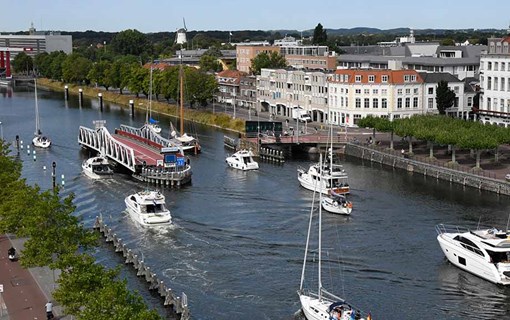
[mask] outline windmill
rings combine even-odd
[[[186,35],[187,30],[184,18],[183,19],[184,28],[181,28],[177,30],[176,35],[176,43],[181,45],[181,48],[183,44],[187,42]]]

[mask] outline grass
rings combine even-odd
[[[185,120],[203,124],[241,133],[245,133],[245,120],[237,118],[235,119],[226,114],[220,113],[215,113],[205,110],[197,110],[186,108],[184,115]],[[101,88],[90,87],[73,84],[67,84],[70,93],[78,94],[81,87],[83,95],[92,98],[96,98],[98,94],[102,92],[103,100],[117,104],[123,108],[129,108],[129,101],[133,99],[135,109],[145,110],[147,101],[147,98],[138,98],[133,95],[107,91]],[[177,105],[159,101],[152,101],[152,112],[161,114],[177,118],[179,113]],[[56,91],[64,91],[65,83],[44,78],[40,78],[37,83],[41,86],[46,87]]]

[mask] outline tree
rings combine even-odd
[[[65,82],[76,82],[78,83],[84,81],[88,82],[87,76],[89,71],[92,67],[92,62],[86,58],[78,54],[73,53],[66,57],[62,64],[62,77]]]
[[[26,74],[30,73],[33,69],[33,59],[24,52],[21,52],[17,54],[13,60],[12,65],[15,72],[20,73],[26,73]]]
[[[446,110],[454,105],[456,96],[454,92],[448,87],[448,82],[443,80],[438,83],[436,91],[436,99],[437,109],[439,110],[439,114],[445,115],[446,111]]]
[[[110,80],[108,76],[109,70],[112,64],[106,60],[101,60],[101,61],[94,63],[87,76],[88,80],[93,83],[95,83],[99,86],[104,86],[107,91],[111,85]]]
[[[251,62],[251,68],[252,72],[259,75],[262,68],[275,68],[273,69],[283,68],[287,67],[287,62],[284,57],[277,52],[274,51],[269,54],[266,52],[262,52],[257,55]]]
[[[114,52],[118,54],[125,55],[133,55],[138,56],[143,53],[147,53],[152,54],[153,50],[152,45],[147,36],[135,29],[129,29],[120,32],[112,39],[111,46]]]
[[[315,27],[313,35],[313,44],[318,45],[326,45],[327,41],[327,34],[326,30],[324,30],[322,25],[320,23]]]
[[[204,71],[205,72],[218,72],[222,70],[223,68],[221,64],[219,63],[218,58],[210,55],[205,55],[204,53],[200,59],[200,69]]]

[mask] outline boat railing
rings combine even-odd
[[[468,232],[471,230],[468,228],[455,225],[439,224],[435,226],[435,228],[438,235],[445,233],[461,233]]]

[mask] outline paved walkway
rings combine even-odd
[[[3,285],[3,291],[0,295],[0,320],[30,320],[34,319],[42,320],[46,319],[45,304],[51,300],[54,305],[53,311],[56,316],[54,319],[71,319],[71,317],[57,317],[62,314],[60,306],[55,306],[51,293],[55,287],[55,277],[59,277],[57,273],[54,275],[53,271],[47,268],[36,268],[26,269],[21,267],[19,261],[9,261],[7,251],[12,245],[19,253],[23,247],[24,240],[16,238],[12,236],[0,235],[0,284]]]

